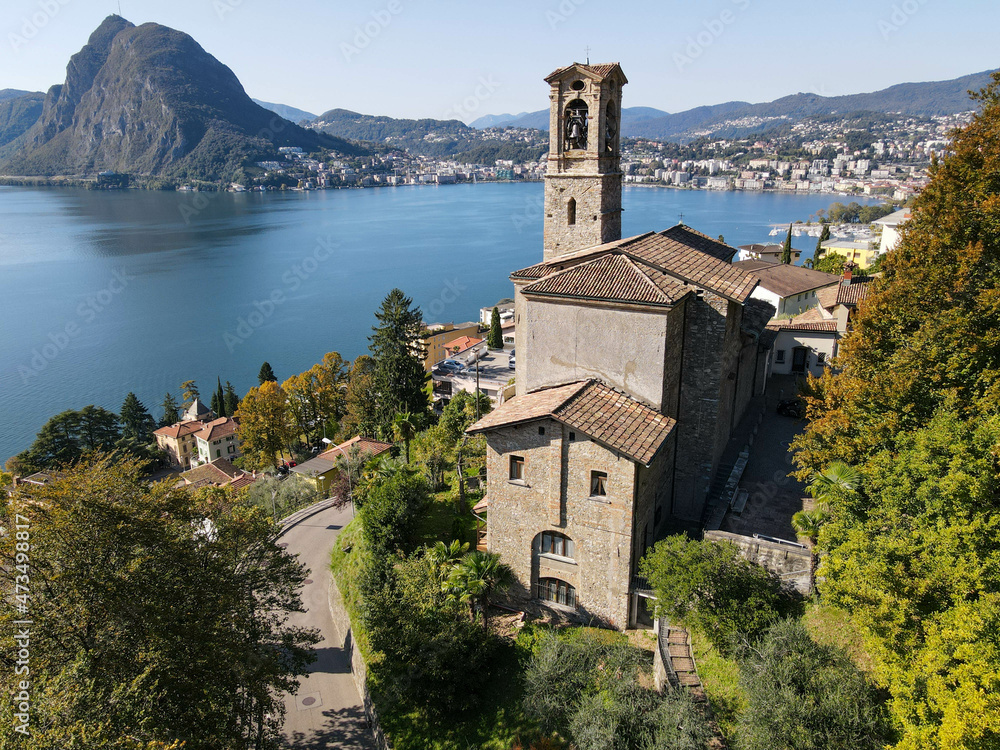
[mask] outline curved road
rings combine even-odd
[[[309,570],[309,577],[301,593],[306,612],[293,614],[289,623],[319,628],[323,639],[316,646],[318,659],[308,667],[309,673],[301,678],[299,692],[294,696],[286,695],[285,746],[297,750],[317,750],[330,747],[351,747],[371,750],[374,746],[361,701],[351,675],[350,654],[343,648],[344,636],[337,633],[331,618],[329,604],[329,590],[331,575],[329,568],[330,554],[340,530],[351,519],[351,510],[327,508],[308,516],[285,531],[277,540],[289,551],[296,554]]]

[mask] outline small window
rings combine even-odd
[[[606,496],[607,492],[607,478],[608,476],[606,472],[592,471],[591,474],[591,487],[590,492],[591,496]]]
[[[575,432],[571,431],[568,436],[568,440],[571,441],[575,441]]]
[[[575,588],[571,585],[559,579],[551,578],[541,578],[538,583],[537,594],[538,599],[569,607],[576,608]]]
[[[568,225],[572,226],[576,224],[576,220],[577,206],[575,198],[570,198],[567,205],[567,221]]]
[[[232,454],[233,453],[235,452],[235,448],[233,446],[229,446],[228,449],[228,453]]]
[[[817,355],[817,363],[821,365],[825,363],[826,356],[826,352],[818,352]]]
[[[540,426],[539,428],[538,426],[538,433],[541,437],[545,435],[545,427]]]
[[[775,360],[776,363],[781,364],[785,362],[786,350],[777,350]]]
[[[575,546],[573,540],[558,532],[543,532],[541,538],[541,553],[555,555],[570,558],[575,558]]]
[[[523,481],[524,475],[524,458],[517,456],[510,456],[509,477],[511,481]]]
[[[221,457],[221,449],[217,449],[216,452],[216,457],[219,458]]]

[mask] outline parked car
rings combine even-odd
[[[508,367],[510,369],[515,369],[515,363],[516,349],[511,349],[510,354],[509,352]]]
[[[438,367],[444,370],[448,370],[454,372],[459,372],[464,369],[464,365],[456,360],[452,359],[446,359],[439,363],[438,362]]]
[[[777,410],[778,414],[789,417],[800,419],[805,417],[806,411],[804,403],[798,398],[782,400],[778,403]]]

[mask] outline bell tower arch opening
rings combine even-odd
[[[552,73],[546,80],[550,87],[550,145],[545,183],[544,238],[544,259],[549,260],[560,255],[621,239],[622,177],[620,165],[620,120],[622,87],[628,82],[618,63],[594,65],[575,63]]]

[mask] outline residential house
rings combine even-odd
[[[366,462],[371,459],[384,454],[392,450],[393,444],[357,436],[322,453],[296,466],[291,467],[291,472],[305,480],[314,483],[317,490],[325,496],[330,492],[331,486],[339,473],[339,460]]]
[[[167,454],[169,463],[173,466],[188,469],[197,464],[198,450],[195,434],[204,428],[204,422],[192,419],[175,423],[158,429],[153,432],[159,449]]]
[[[480,323],[484,326],[490,326],[492,319],[492,309],[497,308],[501,318],[501,323],[512,320],[514,316],[514,299],[505,298],[500,300],[494,306],[484,307],[480,309]]]
[[[860,267],[865,268],[872,266],[879,254],[879,250],[872,247],[872,243],[865,241],[856,241],[841,239],[830,239],[822,243],[823,254],[837,254],[843,256],[846,261],[854,263]]]
[[[771,262],[763,260],[746,260],[732,264],[753,273],[760,279],[760,283],[755,289],[751,296],[769,303],[776,308],[776,317],[797,315],[818,304],[818,292],[823,288],[838,284],[840,280],[837,276],[798,266]]]
[[[878,252],[880,256],[897,246],[901,236],[900,231],[900,227],[913,216],[910,208],[904,208],[875,221],[874,224],[879,225],[882,229],[879,249]]]
[[[210,486],[219,487],[228,487],[232,489],[241,489],[250,485],[258,478],[256,474],[252,474],[237,468],[226,458],[218,458],[210,462],[195,467],[180,474],[180,480],[176,486],[192,490]]]
[[[450,323],[429,325],[422,335],[423,352],[425,371],[430,372],[434,365],[449,356],[446,346],[455,339],[465,336],[472,336],[478,333],[480,325],[472,321],[455,325]]]
[[[204,464],[222,458],[233,460],[241,455],[238,429],[239,425],[237,420],[232,417],[224,417],[205,422],[203,428],[194,434],[197,450],[197,464]]]
[[[766,244],[758,243],[753,243],[748,245],[739,246],[738,251],[738,261],[753,260],[763,260],[772,263],[780,263],[783,250],[783,245],[771,243]],[[792,264],[797,264],[801,256],[801,251],[793,249],[791,255]]]

